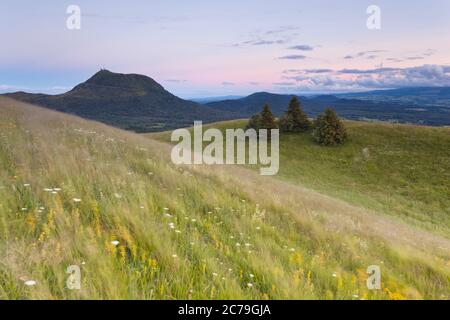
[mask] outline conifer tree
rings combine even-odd
[[[283,132],[305,132],[310,128],[311,124],[305,113],[302,109],[299,101],[297,97],[293,97],[291,100],[287,111],[280,120],[280,130]]]
[[[261,115],[262,114],[259,113],[255,114],[250,118],[248,123],[246,127],[246,130],[251,129],[253,129],[257,131],[261,128]]]
[[[275,117],[272,113],[268,104],[265,104],[263,109],[260,115],[260,125],[261,129],[267,129],[269,130],[278,128]]]
[[[270,137],[271,133],[270,129],[277,129],[278,127],[276,120],[274,116],[270,110],[270,107],[266,104],[261,112],[254,115],[250,118],[248,123],[246,127],[246,131],[248,129],[255,129],[258,135],[259,135],[259,130],[262,129],[267,129],[268,131],[268,137]]]
[[[328,108],[322,114],[318,116],[315,122],[315,126],[313,134],[314,140],[318,143],[324,145],[330,146],[344,143],[347,138],[347,134],[344,126],[334,110]]]

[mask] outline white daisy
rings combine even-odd
[[[36,281],[32,280],[28,280],[23,283],[27,286],[34,286],[38,283]]]

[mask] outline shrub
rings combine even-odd
[[[315,141],[320,144],[329,146],[336,145],[344,143],[347,138],[347,134],[344,125],[338,117],[334,110],[328,108],[322,114],[318,116],[315,122],[315,127],[313,132],[313,136]]]

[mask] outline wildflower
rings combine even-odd
[[[23,283],[27,286],[35,286],[37,282],[33,280],[28,280]]]
[[[236,243],[236,246],[239,247],[240,247],[240,243]]]
[[[213,276],[216,277],[219,275],[217,273],[213,273]]]
[[[227,270],[230,272],[233,270],[230,268]]]
[[[252,245],[249,243],[245,243],[246,248],[247,247],[250,247]]]
[[[166,207],[162,209],[166,210],[164,211],[169,211],[169,208]]]
[[[25,207],[21,208],[22,211],[26,211],[29,210]]]
[[[295,252],[295,248],[290,248],[289,251],[294,252]]]
[[[51,192],[54,190],[51,188],[44,188],[44,191],[47,192]]]
[[[166,212],[165,217],[171,218],[172,216],[172,215],[167,213]]]
[[[196,222],[198,220],[194,219],[191,219],[192,222]]]
[[[353,298],[357,298],[360,297],[356,294],[352,295]]]
[[[190,242],[191,245],[193,246],[195,243],[194,242]]]
[[[249,274],[250,278],[254,278],[255,277],[254,274]]]
[[[83,265],[85,265],[87,263],[83,261],[83,262],[80,263]]]
[[[337,277],[337,272],[335,272],[331,275],[334,277]]]
[[[172,229],[174,229],[175,228],[174,223],[169,223],[169,227]]]
[[[53,188],[53,191],[58,192],[62,190],[61,188]]]
[[[26,183],[27,184],[23,184],[24,187],[30,187],[30,184]]]
[[[173,258],[177,258],[177,255],[175,254],[172,255]]]
[[[175,230],[175,232],[179,234],[180,233],[182,232],[179,230]]]
[[[145,209],[145,207],[144,206],[140,206],[140,209]]]
[[[111,244],[115,246],[118,246],[120,242],[116,240],[112,241],[111,240]]]
[[[77,198],[73,198],[73,200],[76,204],[77,203],[81,202],[81,199]]]
[[[118,199],[122,198],[122,196],[118,193],[114,193],[114,196]]]
[[[260,227],[256,227],[256,230],[260,230],[261,228]]]
[[[251,288],[252,286],[253,288],[253,284],[251,283],[247,283],[247,286]]]

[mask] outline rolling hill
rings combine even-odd
[[[447,238],[413,227],[407,223],[310,190],[296,183],[262,176],[247,168],[227,166],[175,166],[170,161],[170,145],[156,140],[69,115],[0,97],[0,273],[0,299],[308,299],[449,299],[450,259],[450,242]],[[368,290],[366,286],[366,268],[371,265],[380,265],[382,272],[382,290]],[[67,269],[71,264],[81,267],[81,290],[66,289]]]
[[[166,91],[162,86],[152,79],[144,75],[114,73],[107,70],[101,70],[85,82],[78,85],[68,92],[60,95],[31,94],[23,92],[8,94],[6,96],[22,101],[31,103],[59,111],[77,115],[84,118],[98,121],[124,129],[140,132],[146,132],[166,130],[192,125],[194,120],[201,120],[208,122],[235,118],[230,114],[201,105],[191,101],[184,100]]]
[[[318,192],[335,197],[358,206],[391,216],[450,238],[450,163],[450,128],[442,128],[394,124],[380,122],[344,121],[349,139],[344,145],[337,147],[323,147],[314,143],[310,132],[298,134],[280,134],[280,169],[277,177],[284,181],[312,189]],[[246,127],[247,120],[235,120],[204,125],[204,129],[213,128],[222,130]],[[149,134],[149,136],[170,143],[171,132]],[[255,170],[257,166],[247,166]]]

